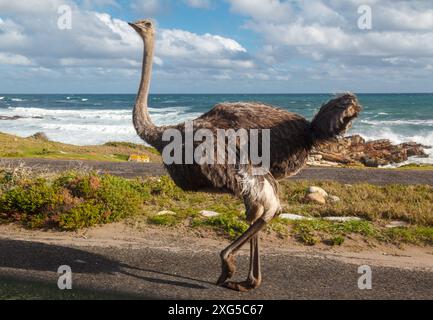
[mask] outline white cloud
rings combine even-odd
[[[114,18],[106,13],[101,13],[79,7],[69,0],[62,1],[51,0],[44,4],[46,11],[41,12],[33,6],[39,4],[39,0],[32,0],[27,7],[20,3],[15,6],[0,0],[0,8],[7,9],[7,18],[0,18],[0,64],[33,65],[34,69],[28,71],[44,70],[45,75],[49,69],[56,74],[62,73],[72,77],[100,74],[113,77],[138,76],[140,71],[142,46],[140,38],[125,21]],[[244,47],[233,39],[207,33],[202,35],[182,30],[158,28],[157,33],[155,65],[157,74],[159,67],[166,70],[159,75],[175,73],[177,77],[188,77],[192,68],[197,70],[197,77],[212,78],[222,72],[231,73],[237,70],[254,68],[254,62]],[[69,5],[72,9],[72,30],[60,30],[57,26],[57,7],[60,3]],[[149,1],[142,2],[142,4],[151,5]],[[34,18],[28,19],[31,14]]]
[[[180,30],[174,30],[162,29],[159,35],[156,48],[157,54],[162,60],[165,67],[174,71],[190,77],[191,69],[195,69],[200,71],[202,78],[219,76],[223,74],[227,77],[229,73],[233,75],[238,71],[250,69],[254,67],[254,63],[251,57],[248,55],[247,50],[234,40],[216,35],[208,34],[200,35],[186,31]]]
[[[5,53],[0,52],[0,65],[2,64],[15,65],[27,66],[32,65],[32,64],[31,60],[24,56],[20,55]]]
[[[2,15],[11,13],[16,14],[28,14],[45,13],[49,11],[53,11],[57,9],[62,3],[57,0],[34,0],[20,1],[0,0],[0,11]]]
[[[395,68],[402,67],[399,71],[403,77],[405,72],[411,76],[416,75],[415,68],[420,68],[421,64],[412,63],[417,60],[428,59],[433,51],[433,2],[428,1],[380,0],[310,0],[291,1],[272,0],[228,0],[232,11],[247,17],[244,27],[260,35],[264,43],[264,49],[259,56],[265,64],[284,66],[288,60],[302,60],[310,66],[316,76],[323,67],[319,62],[326,61],[333,64],[332,71],[340,70],[346,74],[360,65],[367,67],[375,66],[371,70],[372,74],[386,70],[391,66]],[[357,28],[358,6],[366,4],[371,6],[373,17],[373,30],[361,30]]]
[[[249,0],[226,0],[229,4],[231,13],[236,14],[243,27],[257,35],[258,39],[251,39],[258,52],[250,52],[245,45],[227,36],[206,33],[200,34],[183,30],[158,28],[155,63],[155,83],[161,83],[167,79],[194,81],[198,85],[206,81],[222,81],[245,79],[248,84],[269,82],[268,88],[272,88],[273,80],[286,83],[279,91],[284,91],[292,85],[302,88],[315,82],[322,91],[322,86],[337,80],[342,87],[347,83],[373,83],[379,79],[384,82],[408,81],[415,84],[419,78],[432,80],[433,50],[433,2],[417,0]],[[125,22],[99,10],[104,6],[117,6],[119,2],[115,0],[81,1],[79,6],[74,0],[36,0],[20,1],[0,0],[0,61],[3,78],[35,78],[40,82],[44,77],[57,79],[63,76],[81,81],[121,81],[135,83],[133,77],[139,77],[142,47],[141,40]],[[162,13],[168,6],[168,0],[134,0],[130,6],[139,17]],[[361,30],[357,29],[358,5],[371,5],[373,16],[373,30]],[[68,4],[73,11],[73,30],[61,30],[57,28],[58,6]],[[178,0],[192,7],[211,8],[213,2],[206,0]],[[233,34],[238,32],[233,25]]]
[[[203,35],[199,35],[186,31],[174,29],[175,30],[162,29],[158,42],[158,47],[160,54],[168,56],[180,57],[189,56],[194,58],[194,55],[222,55],[225,53],[245,53],[247,50],[234,40],[216,35],[212,35],[208,33]]]

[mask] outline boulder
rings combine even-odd
[[[365,141],[365,139],[358,135],[354,135],[325,142],[314,148],[311,153],[307,164],[312,165],[319,166],[326,161],[326,165],[332,163],[337,165],[341,164],[346,165],[364,165],[368,167],[375,167],[404,162],[410,157],[428,157],[424,150],[429,147],[414,142],[410,142],[394,145],[390,140],[384,139],[369,141]]]
[[[156,214],[157,216],[166,215],[176,215],[176,213],[172,211],[168,210],[164,210],[162,211],[161,211]]]
[[[0,120],[17,120],[22,118],[24,117],[18,116],[4,116],[0,115]]]
[[[313,193],[317,193],[321,194],[324,198],[328,197],[328,193],[322,188],[315,186],[311,186],[310,188],[309,186],[308,193],[312,194]]]
[[[333,195],[329,195],[328,197],[329,201],[335,203],[340,201],[341,199],[337,196]]]
[[[324,217],[323,219],[325,220],[337,222],[342,222],[357,221],[361,221],[362,219],[358,217]]]
[[[29,137],[30,138],[42,141],[49,141],[49,139],[45,133],[43,132],[38,132]]]
[[[312,220],[312,218],[299,215],[287,213],[284,213],[280,215],[279,214],[279,218],[286,220]]]
[[[306,195],[305,199],[307,202],[311,202],[321,204],[326,204],[326,198],[320,193],[310,193]]]
[[[385,226],[387,228],[390,228],[405,227],[409,226],[409,223],[404,221],[392,221]]]
[[[204,210],[203,210],[199,213],[204,217],[208,217],[206,218],[213,217],[220,215],[220,213],[212,211]]]

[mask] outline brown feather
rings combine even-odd
[[[194,131],[205,128],[213,131],[216,142],[216,129],[222,129],[270,129],[270,172],[277,180],[296,174],[305,164],[312,146],[318,141],[331,138],[347,129],[351,122],[358,114],[360,107],[354,95],[349,94],[330,101],[322,107],[312,123],[299,115],[261,103],[246,103],[242,102],[217,104],[213,109],[194,120]],[[194,164],[192,165],[172,165],[166,166],[169,173],[177,184],[184,189],[193,190],[204,188],[216,188],[225,189],[238,194],[238,183],[235,166],[227,164],[201,165]],[[184,123],[164,128],[174,128],[184,132]],[[160,142],[155,147],[161,151],[167,143]]]

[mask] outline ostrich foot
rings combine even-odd
[[[254,279],[250,279],[250,278],[245,281],[241,282],[228,282],[224,283],[224,286],[230,289],[241,292],[246,292],[259,287],[261,282]]]
[[[231,278],[234,274],[236,270],[235,261],[235,256],[233,255],[229,255],[226,257],[222,256],[222,272],[218,280],[217,281],[217,285],[223,285],[227,279]]]

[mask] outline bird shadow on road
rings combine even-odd
[[[46,244],[38,242],[3,239],[0,239],[0,268],[6,268],[33,271],[44,271],[57,272],[59,266],[66,265],[70,266],[73,274],[106,274],[108,275],[121,274],[132,277],[152,283],[163,284],[193,289],[209,289],[206,287],[192,282],[199,282],[207,284],[212,283],[200,280],[149,269],[142,269],[105,257],[104,255],[69,247],[56,245]],[[138,275],[130,272],[131,270],[150,273],[161,276],[160,277],[154,277]],[[172,277],[180,280],[173,280],[163,279],[167,277]]]

